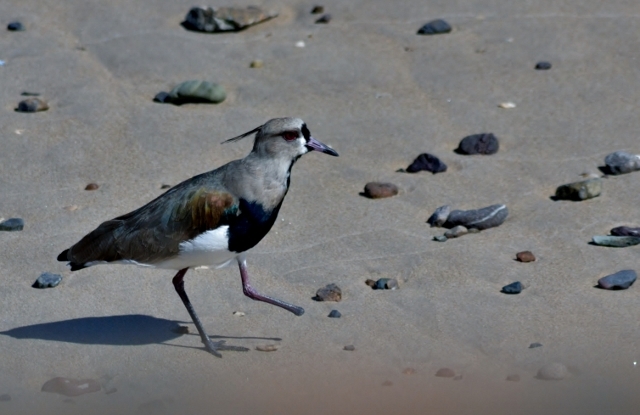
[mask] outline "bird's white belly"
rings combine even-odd
[[[201,266],[211,266],[220,268],[230,263],[239,253],[228,251],[228,226],[222,226],[216,229],[208,231],[191,240],[185,241],[180,244],[180,250],[178,255],[170,259],[154,264],[155,268],[180,269]]]

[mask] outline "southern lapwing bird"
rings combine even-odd
[[[174,287],[188,311],[207,350],[215,356],[221,357],[219,350],[248,350],[244,348],[225,345],[224,341],[214,342],[207,335],[184,289],[184,277],[189,268],[204,266],[222,267],[236,260],[239,266],[244,294],[252,299],[266,302],[283,308],[299,316],[304,313],[304,309],[277,299],[259,294],[251,285],[246,265],[245,252],[256,245],[268,233],[275,221],[289,187],[291,170],[295,162],[304,154],[314,150],[338,157],[337,152],[313,138],[304,122],[296,118],[276,118],[244,134],[225,141],[235,141],[255,133],[253,149],[245,158],[233,161],[214,170],[194,177],[179,184],[137,210],[103,223],[70,248],[62,252],[57,259],[61,261],[68,261],[72,271],[99,264],[132,264],[149,267],[178,270],[173,279]]]

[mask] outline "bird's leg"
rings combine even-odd
[[[189,268],[184,268],[175,275],[172,281],[175,289],[188,311],[198,331],[207,351],[217,357],[222,357],[218,350],[248,351],[249,349],[242,347],[225,345],[225,341],[223,340],[213,343],[204,330],[203,326],[192,305],[188,297],[184,288],[184,281],[183,279]]]
[[[259,294],[255,290],[250,284],[249,277],[246,265],[246,260],[242,257],[238,257],[237,259],[239,266],[242,282],[244,294],[254,300],[266,302],[280,307],[298,316],[304,315],[304,309],[301,307],[293,305],[277,299]]]

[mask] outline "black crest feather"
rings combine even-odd
[[[230,142],[233,142],[241,140],[241,139],[253,134],[259,132],[260,130],[263,126],[260,126],[250,131],[240,135],[226,140],[221,143],[222,144]]]

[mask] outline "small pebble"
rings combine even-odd
[[[240,317],[245,316],[245,313],[241,311],[235,311],[234,310],[233,315],[236,316]]]
[[[448,368],[441,368],[436,372],[435,376],[437,377],[454,378],[456,375],[454,371],[452,369]]]
[[[279,347],[276,345],[262,345],[256,347],[256,350],[266,352],[270,352],[277,351]]]
[[[517,374],[510,374],[512,375],[508,375],[506,378],[507,381],[518,382],[520,381],[520,376]]]
[[[512,102],[504,102],[497,105],[501,108],[506,109],[511,109],[516,108],[516,104]]]
[[[427,221],[432,227],[441,227],[446,221],[449,215],[451,210],[449,205],[443,205],[445,206],[438,207],[430,217]]]
[[[533,253],[529,251],[521,251],[523,252],[518,252],[516,255],[516,259],[519,261],[524,263],[531,262],[535,261],[536,259]]]
[[[637,273],[633,270],[623,270],[613,274],[603,277],[598,280],[598,287],[609,290],[620,290],[629,288],[637,279]]]
[[[425,24],[418,30],[417,34],[422,35],[430,35],[447,33],[451,32],[452,28],[447,22],[441,19],[436,19]]]
[[[34,288],[39,288],[39,289],[56,287],[61,282],[63,277],[60,275],[47,272],[43,272],[37,279],[32,286]]]
[[[610,247],[626,247],[635,245],[640,244],[640,237],[632,236],[617,236],[601,235],[593,236],[592,241],[595,245]]]
[[[393,384],[394,383],[389,380],[387,380],[383,382],[382,385],[383,386],[392,386]]]
[[[403,369],[402,373],[408,375],[412,375],[417,373],[417,372],[414,368],[408,367],[404,369]]]
[[[423,170],[431,172],[435,174],[446,171],[448,166],[437,157],[428,153],[422,153],[414,160],[412,164],[407,167],[406,171],[409,173],[413,173],[418,172]]]
[[[538,348],[538,347],[542,347],[542,344],[538,342],[534,342],[529,345],[529,349]]]
[[[69,379],[61,377],[57,377],[47,381],[42,387],[40,391],[60,394],[66,396],[77,396],[88,393],[96,392],[102,389],[98,381],[91,379],[78,380],[76,379]]]
[[[262,60],[253,60],[250,64],[250,68],[262,68],[264,64]]]
[[[345,346],[344,346],[343,350],[348,351],[355,351],[355,346],[353,345],[347,345]]]
[[[614,236],[629,236],[640,237],[640,227],[632,228],[633,227],[622,226],[611,229],[610,233]]]
[[[331,21],[332,17],[332,15],[330,14],[325,14],[319,18],[314,22],[317,24],[327,24]]]
[[[78,209],[79,207],[76,205],[68,205],[70,206],[65,206],[64,209],[68,211],[72,212]]]
[[[329,318],[340,318],[342,316],[340,312],[339,311],[334,309],[328,315]]]
[[[311,11],[311,14],[320,14],[324,12],[324,7],[320,5],[317,5],[313,7]]]
[[[560,363],[551,363],[541,368],[538,372],[536,378],[543,380],[560,380],[564,379],[567,375],[568,371],[566,366]]]
[[[0,396],[0,402],[6,402],[11,400],[11,396],[8,394],[3,394],[1,395]]]
[[[468,232],[467,228],[461,225],[458,225],[449,230],[444,233],[444,236],[448,238],[449,239],[456,238],[464,235],[468,233]]]
[[[375,289],[385,289],[394,290],[398,289],[398,283],[396,279],[392,278],[382,278],[376,281]]]
[[[34,98],[29,98],[20,102],[15,110],[16,112],[33,113],[38,112],[45,111],[49,109],[47,102],[37,97],[32,97]]]
[[[369,198],[374,199],[386,198],[394,196],[398,194],[399,190],[397,186],[391,183],[370,182],[365,185],[364,191],[364,195]]]
[[[161,189],[167,189],[171,188],[171,185],[167,184],[162,184],[160,188]]]
[[[24,91],[20,94],[23,96],[40,96],[40,93],[34,92]]]
[[[462,139],[457,150],[460,153],[470,155],[478,154],[489,155],[497,153],[499,149],[499,142],[496,136],[492,133],[482,133],[468,136]]]
[[[341,295],[342,297],[341,289],[337,285],[332,283],[324,287],[317,290],[316,295],[313,299],[317,301],[332,301],[337,302],[341,301]]]
[[[593,178],[586,180],[566,184],[558,187],[555,195],[556,199],[563,200],[567,200],[580,201],[594,198],[600,195],[602,191],[602,179],[598,177],[599,178]]]
[[[97,190],[99,187],[99,185],[95,183],[89,183],[85,188],[86,191],[90,191]]]
[[[550,62],[545,61],[541,61],[537,63],[536,62],[535,69],[538,70],[547,70],[551,69],[552,66]]]
[[[517,294],[521,293],[522,289],[523,289],[522,284],[518,281],[517,281],[502,287],[501,293],[502,292],[506,294]]]
[[[15,21],[10,23],[7,25],[7,30],[10,31],[24,31],[25,29],[24,25],[20,22],[19,21]]]
[[[443,235],[438,235],[433,237],[433,240],[439,242],[446,242],[448,240],[447,236]]]
[[[635,155],[622,151],[616,151],[616,152],[609,154],[605,157],[605,163],[611,173],[615,175],[629,173],[640,169],[640,155]]]
[[[495,204],[484,208],[473,210],[468,210],[464,211],[460,210],[454,210],[450,212],[446,221],[443,226],[448,228],[452,228],[459,225],[464,226],[470,230],[475,229],[482,230],[501,225],[506,219],[508,215],[508,210],[506,205]]]
[[[1,222],[0,223],[0,231],[22,231],[24,228],[24,220],[21,218],[10,218]]]
[[[376,285],[376,280],[368,279],[364,283],[370,287],[374,288]]]

